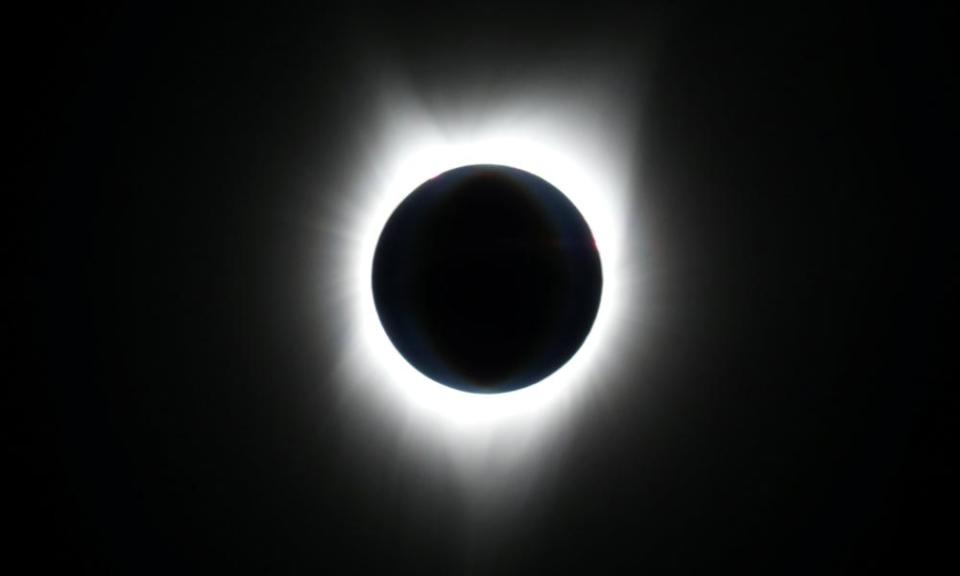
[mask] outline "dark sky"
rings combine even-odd
[[[914,567],[947,554],[948,536],[937,525],[944,504],[946,447],[947,305],[957,299],[953,214],[943,199],[955,133],[944,116],[957,82],[944,42],[947,14],[910,5],[899,12],[840,8],[832,2],[732,9],[723,3],[618,6],[596,1],[569,8],[513,2],[370,3],[210,8],[131,5],[72,14],[44,13],[31,73],[43,105],[44,181],[49,187],[46,252],[38,269],[45,387],[28,427],[44,440],[25,469],[28,509],[20,530],[35,562],[64,562],[80,573],[160,573],[223,570],[264,573],[681,573],[760,568],[772,573],[841,573],[886,566]],[[377,438],[365,454],[337,411],[337,323],[320,326],[309,308],[318,236],[311,218],[329,218],[311,189],[297,185],[298,169],[331,176],[323,194],[336,195],[368,120],[371,80],[382,61],[425,94],[497,89],[497,80],[536,76],[574,82],[582,63],[606,59],[642,87],[636,102],[623,101],[642,153],[643,206],[656,231],[657,279],[649,300],[661,312],[643,363],[629,354],[616,369],[627,375],[606,418],[581,423],[567,438],[536,504],[478,552],[464,543],[472,529],[449,486],[381,470],[390,453]]]

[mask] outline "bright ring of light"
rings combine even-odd
[[[380,125],[381,135],[368,150],[369,162],[352,181],[353,193],[344,196],[341,215],[346,215],[349,241],[339,242],[337,267],[345,281],[337,309],[350,333],[346,345],[346,384],[370,402],[387,407],[380,414],[395,413],[409,433],[409,423],[430,438],[458,439],[461,447],[471,441],[486,442],[501,432],[532,432],[556,421],[576,397],[602,380],[603,373],[623,346],[624,328],[634,314],[628,308],[637,302],[634,286],[629,299],[623,296],[631,284],[632,265],[625,246],[629,241],[630,185],[629,138],[615,125],[601,122],[578,105],[545,106],[542,101],[525,103],[519,100],[511,111],[500,110],[488,121],[466,120],[442,121],[412,107],[400,110],[394,102]],[[500,394],[472,394],[441,385],[416,370],[393,346],[381,325],[373,299],[371,276],[374,252],[383,227],[397,205],[423,182],[448,170],[470,164],[497,164],[511,166],[536,174],[563,192],[583,215],[597,242],[605,279],[600,304],[592,329],[577,353],[557,371],[532,386]]]

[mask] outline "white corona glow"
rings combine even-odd
[[[339,295],[324,304],[333,305],[345,330],[342,372],[345,393],[362,405],[360,418],[376,418],[378,428],[400,436],[405,448],[430,459],[443,454],[464,472],[486,471],[488,479],[530,460],[530,453],[571,414],[571,408],[583,395],[599,391],[612,360],[624,350],[625,328],[638,312],[634,260],[626,247],[636,230],[630,225],[631,145],[624,118],[601,113],[605,104],[592,95],[557,100],[531,93],[497,105],[467,104],[460,109],[426,112],[409,93],[393,88],[370,124],[370,137],[362,158],[347,177],[348,189],[339,197],[337,233],[330,247]],[[404,359],[386,336],[375,308],[371,283],[373,256],[383,226],[399,203],[422,183],[450,169],[472,164],[499,164],[523,169],[548,181],[569,198],[585,218],[597,243],[603,271],[603,287],[599,309],[592,329],[575,356],[546,379],[519,390],[497,394],[478,394],[455,390],[427,378]]]

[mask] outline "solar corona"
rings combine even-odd
[[[636,145],[622,118],[598,113],[606,109],[620,109],[622,94],[604,90],[605,77],[593,84],[567,88],[564,98],[518,87],[499,102],[465,102],[453,108],[424,107],[422,95],[396,84],[381,85],[382,101],[366,116],[364,146],[356,149],[326,210],[317,293],[340,353],[337,374],[345,418],[358,442],[374,433],[395,444],[399,459],[420,462],[443,479],[443,469],[459,476],[477,498],[496,495],[542,463],[570,423],[610,396],[622,355],[634,346],[643,308],[644,226],[633,219]]]

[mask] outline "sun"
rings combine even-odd
[[[330,251],[337,289],[321,294],[328,306],[335,301],[339,326],[347,327],[342,342],[340,379],[344,392],[362,406],[359,418],[381,418],[377,426],[399,430],[440,452],[451,447],[477,453],[506,436],[527,438],[527,446],[565,418],[581,396],[596,393],[621,350],[641,301],[636,291],[636,259],[628,248],[639,231],[630,220],[632,191],[631,143],[622,120],[597,113],[595,100],[588,98],[552,102],[544,99],[520,98],[485,110],[482,105],[457,113],[432,113],[396,92],[367,125],[372,133],[367,148],[351,171],[348,188],[337,198],[338,234]],[[591,331],[576,354],[556,372],[531,386],[499,394],[476,394],[453,389],[427,378],[407,362],[391,343],[381,325],[374,303],[371,276],[375,249],[384,224],[401,201],[425,181],[451,169],[472,164],[506,165],[533,173],[562,191],[581,213],[593,233],[605,278],[599,308]]]

